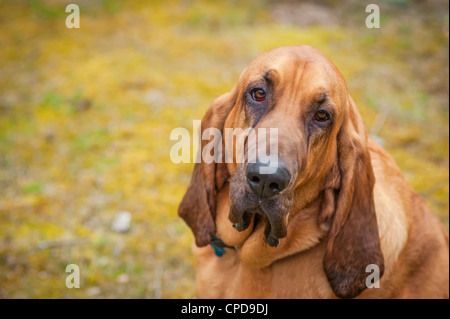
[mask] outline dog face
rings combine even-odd
[[[266,222],[266,241],[271,246],[277,246],[279,239],[286,236],[288,215],[293,206],[298,211],[317,196],[324,178],[328,174],[336,159],[337,153],[337,136],[348,107],[347,92],[344,80],[337,69],[318,51],[309,47],[290,47],[289,49],[281,48],[265,53],[252,62],[242,74],[238,82],[236,101],[223,127],[233,129],[240,128],[254,133],[253,145],[247,141],[243,163],[229,163],[228,168],[232,175],[230,182],[231,211],[229,217],[236,229],[241,231],[247,228],[254,213],[261,215]],[[264,154],[276,149],[277,162],[270,173],[265,173],[260,169],[274,163],[264,163],[256,156],[256,161],[249,162],[249,154]],[[231,143],[225,143],[227,153],[236,153],[236,146]],[[266,143],[254,143],[261,141],[259,134],[266,134],[265,139]],[[269,136],[275,127],[277,136]],[[303,190],[302,196],[294,196],[299,190]]]

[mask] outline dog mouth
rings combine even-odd
[[[250,225],[254,215],[259,216],[258,220],[265,221],[265,227],[264,232],[266,243],[272,247],[277,247],[281,238],[287,237],[287,224],[288,214],[291,207],[293,199],[292,192],[287,189],[280,193],[267,198],[262,198],[253,192],[245,181],[245,174],[238,169],[232,177],[230,181],[230,197],[231,201],[229,219],[233,223],[233,227],[238,231],[241,232],[247,229]]]

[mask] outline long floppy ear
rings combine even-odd
[[[367,134],[361,118],[351,97],[349,97],[349,110],[338,137],[338,157],[341,180],[333,222],[328,237],[328,241],[323,263],[324,269],[330,284],[335,294],[341,298],[353,298],[360,294],[366,288],[366,278],[371,273],[366,273],[366,268],[370,263],[378,266],[380,270],[380,278],[384,271],[384,259],[381,250],[374,204],[373,191],[375,180],[369,150],[367,144]]]
[[[216,203],[216,193],[223,187],[228,176],[228,171],[224,159],[224,151],[219,155],[215,153],[216,159],[221,156],[221,164],[217,160],[210,163],[205,162],[201,155],[201,163],[196,163],[194,169],[191,181],[186,193],[183,198],[178,209],[179,216],[184,220],[194,233],[196,245],[200,247],[208,245],[212,241],[216,231],[215,223]],[[214,142],[202,139],[201,146],[199,150],[201,154],[205,146],[212,147],[209,143],[221,143],[220,148],[214,148],[224,150],[222,135],[225,121],[233,106],[231,93],[227,93],[215,99],[203,118],[201,122],[201,129],[200,136],[204,138],[203,133],[210,128],[209,132],[220,131],[220,141],[214,139],[215,136],[208,136],[208,138],[213,137]]]

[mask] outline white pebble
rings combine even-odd
[[[125,232],[129,230],[130,229],[131,215],[129,212],[123,211],[118,213],[117,214],[112,225],[112,230],[116,231],[117,232]]]

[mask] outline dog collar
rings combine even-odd
[[[235,249],[235,247],[226,245],[221,239],[216,236],[214,236],[212,241],[210,244],[211,246],[214,250],[215,255],[218,257],[222,257],[225,253],[225,248],[228,248]]]

